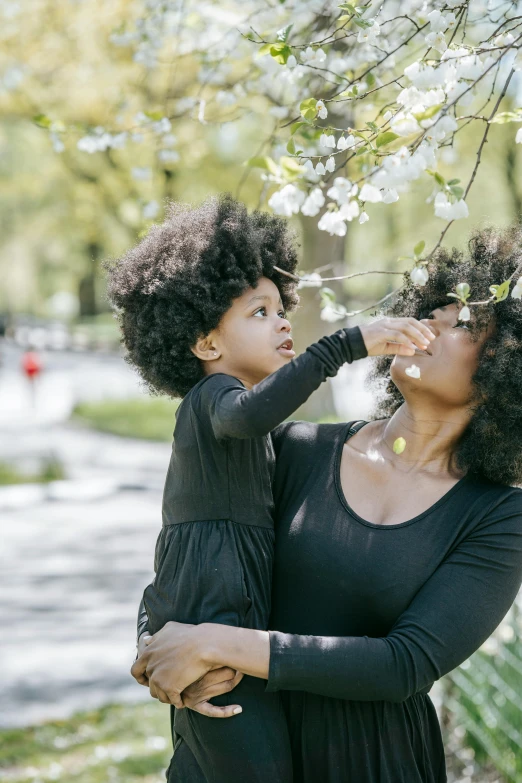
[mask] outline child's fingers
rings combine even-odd
[[[229,718],[241,713],[242,709],[240,705],[236,705],[218,706],[210,704],[208,701],[203,701],[191,707],[195,711],[210,718]],[[186,704],[187,707],[191,705]]]

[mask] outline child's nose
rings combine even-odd
[[[289,321],[285,318],[280,318],[279,321],[279,330],[283,331],[287,331],[290,332],[291,330],[291,325]]]

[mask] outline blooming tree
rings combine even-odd
[[[34,120],[48,131],[57,154],[71,143],[86,155],[140,144],[146,136],[157,138],[157,162],[175,164],[181,159],[173,129],[182,117],[201,124],[235,122],[246,113],[257,112],[274,117],[273,129],[245,165],[260,172],[261,198],[276,214],[316,217],[318,229],[334,236],[345,236],[349,222],[371,223],[373,204],[381,203],[391,210],[402,194],[430,180],[434,219],[442,224],[437,244],[427,251],[421,237],[408,261],[412,283],[423,287],[429,278],[427,265],[453,221],[468,218],[467,196],[474,182],[491,127],[497,123],[522,123],[522,105],[517,108],[517,89],[522,68],[522,4],[497,0],[366,0],[359,5],[347,1],[338,5],[320,0],[285,0],[272,4],[244,0],[224,3],[164,0],[138,0],[110,37],[114,48],[124,49],[152,80],[161,69],[183,69],[196,62],[198,70],[193,88],[175,99],[169,111],[152,106],[132,115],[122,109],[113,128],[101,126],[75,129],[42,112]],[[471,123],[482,129],[468,180],[444,179],[438,168],[442,152],[459,158],[458,135]],[[316,271],[299,277],[300,285],[320,287],[323,320],[340,320],[363,310],[349,313],[324,283],[356,275],[328,278]],[[470,307],[486,303],[470,301],[469,286],[464,282],[450,293],[460,304],[459,319],[470,319]],[[497,302],[510,294],[510,283],[522,270],[517,270],[508,281],[492,281],[488,302]],[[145,218],[154,219],[160,207],[156,202],[145,205]],[[149,171],[133,166],[131,172],[134,180],[150,176]],[[522,280],[519,276],[510,295],[521,298]],[[501,110],[506,95],[516,108]],[[516,133],[516,143],[522,143],[522,125]]]

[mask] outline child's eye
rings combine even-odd
[[[254,316],[260,315],[265,316],[266,314],[266,306],[265,308],[264,306],[260,308],[253,313]]]
[[[278,313],[279,317],[284,318],[286,318],[286,313],[283,311],[281,311]]]

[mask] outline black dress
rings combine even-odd
[[[343,444],[355,430],[350,424],[318,424],[293,422],[279,426],[273,435],[277,465],[275,487],[277,518],[271,629],[268,692],[281,692],[291,740],[295,783],[444,783],[446,779],[444,752],[437,715],[428,693],[434,681],[466,660],[497,627],[513,603],[522,581],[522,489],[464,477],[426,511],[400,524],[383,525],[362,519],[352,510],[339,482]]]
[[[163,495],[163,525],[156,545],[154,582],[146,588],[138,621],[138,636],[146,629],[155,634],[169,619],[187,623],[213,622],[267,630],[270,610],[274,539],[274,505],[272,487],[275,465],[270,431],[296,410],[325,379],[336,374],[342,364],[368,355],[359,327],[351,327],[321,339],[297,358],[249,390],[236,378],[220,373],[205,377],[185,396],[177,411],[173,447]],[[244,712],[226,720],[209,718],[190,710],[171,710],[175,753],[168,772],[169,781],[217,783],[235,781],[249,783],[290,783],[293,774],[289,739],[279,694],[265,692],[266,681],[245,676],[234,692],[211,700],[215,704],[240,703]]]

